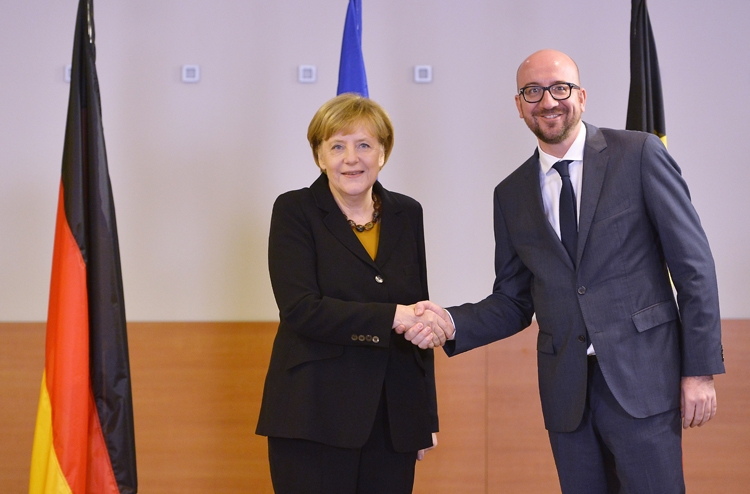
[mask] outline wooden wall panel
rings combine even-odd
[[[683,445],[684,463],[687,491],[695,494],[735,493],[750,492],[750,423],[748,419],[750,408],[750,320],[723,320],[722,325],[722,336],[725,359],[726,374],[714,377],[717,390],[717,415],[705,426],[689,429],[683,432]]]
[[[449,359],[442,350],[436,351],[436,373],[440,427],[438,438],[438,447],[427,453],[425,460],[417,463],[415,494],[453,493],[472,494],[484,494],[486,490],[487,460],[486,450],[487,446],[487,393],[486,386],[487,364],[487,351],[483,348]]]
[[[202,493],[233,494],[242,492],[271,493],[265,439],[254,434],[260,403],[260,397],[277,323],[131,323],[129,327],[131,366],[140,491],[146,493]]]
[[[0,323],[0,493],[19,493],[28,492],[28,484],[33,436],[44,365],[45,333],[45,323]]]
[[[536,343],[538,328],[535,321],[531,327],[503,341],[496,342],[488,346],[488,459],[489,469],[487,494],[523,493],[552,493],[560,490],[547,433],[544,427],[538,388],[536,357]]]
[[[276,323],[129,323],[129,332],[140,493],[271,493],[265,439],[254,435],[263,383]],[[542,421],[536,381],[535,327],[507,340],[449,359],[438,351],[436,361],[441,428],[439,447],[417,466],[416,494],[542,493],[559,492],[552,458]],[[750,481],[750,427],[745,419],[750,401],[750,321],[724,321],[724,342],[728,374],[717,378],[719,413],[707,427],[685,432],[685,463],[687,488],[691,493],[744,492]],[[0,323],[0,492],[19,493],[27,491],[30,454],[44,357],[44,323]]]

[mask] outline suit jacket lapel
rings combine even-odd
[[[377,181],[374,185],[374,191],[381,198],[382,204],[382,217],[380,235],[378,250],[375,261],[377,265],[382,266],[386,263],[390,256],[395,251],[401,236],[407,224],[407,220],[402,213],[402,209],[401,205],[393,195],[382,187]]]
[[[586,145],[584,151],[579,220],[579,230],[577,252],[577,266],[580,263],[601,192],[607,168],[608,160],[607,143],[598,128],[585,123],[587,131]]]
[[[327,176],[322,174],[310,187],[317,205],[324,213],[323,221],[326,226],[333,236],[356,256],[365,262],[376,267],[384,264],[395,250],[406,223],[405,219],[401,213],[402,209],[397,200],[377,181],[374,185],[374,191],[381,198],[382,204],[380,235],[376,260],[372,259],[348,223],[344,220],[344,216],[330,191]]]
[[[333,236],[356,256],[365,262],[374,265],[373,261],[353,231],[350,225],[346,222],[345,217],[336,203],[330,190],[326,174],[322,174],[311,186],[310,189],[312,193],[316,204],[323,213],[323,222]]]
[[[523,175],[524,179],[523,184],[523,190],[520,190],[521,197],[526,197],[533,198],[532,213],[532,220],[540,229],[544,230],[543,236],[549,244],[550,248],[572,269],[574,269],[573,263],[553,227],[550,223],[545,213],[540,181],[540,170],[539,153],[537,148],[534,154],[522,167],[524,170]]]

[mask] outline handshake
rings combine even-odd
[[[422,301],[409,306],[397,305],[393,325],[393,329],[399,334],[403,334],[406,340],[423,349],[439,347],[444,345],[447,340],[453,339],[455,330],[450,315],[441,307],[429,301]]]

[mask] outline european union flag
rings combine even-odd
[[[362,21],[360,0],[349,0],[344,30],[340,62],[337,94],[351,92],[360,94],[369,98],[365,68],[361,45],[361,29]]]

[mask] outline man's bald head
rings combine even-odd
[[[533,53],[519,66],[517,73],[517,87],[519,92],[514,96],[519,115],[538,139],[542,150],[557,157],[562,157],[579,134],[582,114],[585,110],[586,92],[580,85],[580,79],[577,64],[567,55],[559,51],[546,49]],[[527,100],[527,93],[521,94],[521,88],[535,87],[536,93],[530,104]]]
[[[517,71],[517,85],[518,89],[531,83],[542,83],[537,79],[543,74],[554,72],[568,75],[564,81],[580,85],[580,78],[577,64],[566,54],[556,50],[546,49],[535,52],[522,62]]]

